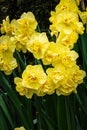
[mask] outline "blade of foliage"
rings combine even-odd
[[[87,116],[87,90],[85,82],[84,84],[82,84],[79,86],[78,93],[76,96],[78,102],[76,103],[78,103],[77,110],[77,115],[79,123],[82,129],[83,130],[83,129],[86,130],[87,129],[85,125],[86,124]]]
[[[76,129],[78,130],[82,130],[78,119],[76,115],[76,122],[77,124]]]
[[[43,98],[43,99],[36,97],[35,98],[35,105],[37,113],[37,121],[38,129],[44,128],[42,129],[50,130],[48,129],[53,130],[57,128],[55,121],[56,123],[56,118],[54,122],[54,120],[52,116],[50,116],[50,112],[52,112],[51,115],[53,112],[51,110],[52,107],[51,106],[48,112],[47,108],[48,110],[48,105],[44,102],[47,100]]]
[[[8,126],[8,121],[7,123],[6,117],[1,108],[0,106],[0,130],[10,130]]]
[[[85,84],[81,84],[79,87],[78,92],[76,95],[76,97],[78,101],[79,102],[81,107],[87,116],[87,96],[86,91],[87,91],[84,85]]]
[[[67,130],[72,130],[71,117],[70,109],[69,104],[68,97],[65,97],[65,103],[66,113],[67,125]]]
[[[86,71],[87,71],[87,34],[85,32],[84,34],[80,36],[78,42],[79,42],[80,54],[78,54],[82,57],[80,57],[80,61],[82,61],[83,66]]]
[[[2,97],[2,95],[0,95],[0,106],[2,110],[6,116],[8,120],[12,127],[13,129],[13,126],[11,118],[8,110],[4,101]]]
[[[63,96],[59,96],[59,98],[57,95],[57,120],[58,124],[57,122],[58,128],[59,130],[63,130],[66,129],[67,130],[68,129],[67,124],[66,114],[65,109],[66,111],[65,104],[65,98]]]
[[[30,128],[32,128],[32,130],[34,129],[33,118],[34,115],[32,105],[32,100],[28,99],[25,97],[20,97],[20,101],[22,104],[22,112],[24,113],[24,117],[25,117]]]
[[[75,101],[72,95],[70,96],[65,97],[63,96],[57,97],[57,114],[58,120],[57,118],[58,124],[58,129],[61,130],[67,129],[68,130],[77,130],[76,127],[75,112]]]
[[[17,60],[20,65],[20,66],[22,69],[23,71],[25,69],[25,65],[22,58],[19,53],[19,52],[16,51],[15,54],[15,56]]]
[[[44,99],[43,100],[43,107],[46,114],[50,123],[53,125],[54,129],[57,129],[57,117],[56,112],[57,114],[56,110],[57,112],[57,106],[56,99],[57,95],[55,94],[51,94],[53,95],[48,96],[50,95],[46,95]]]
[[[76,121],[76,117],[75,119],[76,113],[76,100],[74,95],[72,94],[71,94],[68,99],[68,104],[70,108],[70,117],[71,121],[72,125],[71,123],[72,126],[72,130],[75,129],[73,130],[77,130],[76,127],[77,126]]]

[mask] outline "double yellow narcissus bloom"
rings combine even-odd
[[[45,32],[41,33],[34,33],[31,37],[27,44],[27,49],[31,52],[32,52],[35,58],[39,59],[43,58],[45,52],[49,45],[49,42]]]
[[[8,36],[1,36],[0,39],[0,70],[6,72],[4,73],[8,75],[11,74],[13,70],[17,67],[17,63],[15,57],[14,59],[13,54],[15,50],[15,44],[13,40]]]
[[[2,34],[6,34],[5,33],[8,35],[14,35],[14,34],[16,27],[16,19],[14,19],[10,22],[9,16],[8,15],[4,21],[3,19],[3,23],[1,25],[1,29],[0,29]]]
[[[51,42],[44,55],[42,59],[43,63],[46,65],[52,64],[53,67],[54,65],[54,67],[61,63],[68,67],[71,67],[76,64],[76,60],[78,57],[78,53],[77,53],[73,50],[71,51],[68,47],[61,44],[56,43],[52,42]]]
[[[39,89],[45,84],[47,76],[46,75],[46,74],[43,69],[41,65],[28,65],[24,71],[22,75],[22,78],[18,78],[18,77],[15,78],[15,82],[17,86],[16,85],[16,90],[22,95],[24,95],[29,98],[31,98],[32,97],[34,93],[38,93]]]
[[[15,32],[15,37],[17,41],[16,46],[17,44],[16,49],[20,51],[21,50],[25,53],[27,51],[26,46],[26,44],[30,38],[33,33],[34,33],[37,26],[37,21],[36,21],[34,16],[32,12],[27,12],[29,13],[23,13],[20,18],[20,19],[17,20],[17,26]]]
[[[78,85],[79,84],[83,82],[83,78],[85,77],[85,73],[82,69],[81,71],[77,65],[73,66],[73,68],[67,68],[61,64],[60,63],[57,67],[53,68],[51,68],[47,69],[48,78],[50,78],[51,82],[55,83],[54,84],[55,90],[58,96],[59,95],[68,95],[72,93],[72,92],[76,92],[76,89]]]
[[[13,130],[24,130],[26,129],[22,126],[20,127],[18,127]]]
[[[69,34],[65,34],[63,30],[61,33],[60,31],[59,37],[58,35],[57,42],[58,44],[62,44],[70,48],[71,50],[73,48],[75,43],[76,43],[79,36],[78,37],[78,33],[77,33],[74,31],[73,31]]]
[[[79,21],[78,14],[77,14],[73,12],[64,11],[58,14],[57,12],[52,12],[51,15],[52,15],[50,19],[50,22],[52,22],[52,25],[50,25],[50,28],[53,32],[54,35],[56,31],[57,33],[63,31],[64,31],[65,34],[69,34],[73,32],[71,31],[74,31],[78,33],[78,34],[82,34],[84,30],[83,24],[80,22]]]

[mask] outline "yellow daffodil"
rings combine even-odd
[[[10,22],[9,16],[8,15],[4,21],[3,19],[3,23],[1,25],[1,32],[2,34],[6,33],[8,35],[14,35],[14,34],[16,27],[16,20],[14,19]]]
[[[14,58],[12,53],[10,51],[6,51],[6,52],[3,53],[2,51],[0,54],[0,70],[6,72],[4,73],[8,75],[11,74],[13,70],[17,67],[17,62],[15,58]],[[1,50],[0,49],[0,51],[1,51]]]
[[[70,48],[71,50],[74,46],[74,45],[77,41],[79,36],[77,35],[79,34],[74,31],[72,33],[68,34],[66,34],[62,31],[61,33],[60,31],[59,37],[58,35],[57,42],[58,44],[62,44]]]
[[[80,84],[82,83],[85,76],[86,76],[86,72],[85,71],[80,69],[78,65],[76,65],[75,64],[74,69],[70,70],[72,72],[70,72],[72,75],[72,79],[75,83]]]
[[[13,53],[14,52],[16,47],[14,38],[4,35],[3,34],[0,38],[0,50],[5,51],[11,51]]]
[[[51,14],[51,15],[50,19],[49,19],[52,24],[51,26],[50,24],[50,30],[51,30],[53,34],[57,34],[58,32],[62,32],[62,30],[65,34],[69,34],[73,32],[74,31],[78,33],[78,34],[82,34],[84,30],[83,24],[80,22],[79,23],[78,14],[71,12],[64,11],[64,12],[58,14],[57,12]]]
[[[42,59],[43,63],[46,65],[53,64],[51,65],[56,66],[61,63],[62,64],[68,67],[71,67],[76,64],[76,59],[78,58],[78,54],[74,51],[71,51],[68,47],[61,44],[51,42],[50,45],[45,53],[43,58]]]
[[[21,15],[20,19],[17,20],[17,21],[19,28],[24,29],[25,30],[26,28],[30,35],[31,34],[33,33],[33,30],[34,32],[37,26],[37,22],[33,13],[31,12],[29,12],[25,13],[25,12]]]
[[[59,45],[53,42],[50,42],[50,44],[44,55],[44,58],[43,56],[42,60],[45,65],[53,64],[54,62],[58,62],[59,58],[59,53],[60,49],[59,51]]]
[[[27,52],[26,43],[26,41],[24,45],[22,44],[20,44],[22,43],[16,40],[16,50],[20,52],[21,50],[24,54],[25,53]]]
[[[47,92],[43,90],[44,86],[45,86],[47,77],[41,65],[37,65],[31,66],[33,65],[28,65],[24,71],[22,75],[22,78],[16,77],[14,80],[14,81],[16,85],[16,89],[19,93],[19,94],[23,96],[24,95],[28,98],[32,98],[33,94],[35,94],[39,96],[44,96],[46,93]]]
[[[81,70],[80,70],[79,66],[75,65],[75,66],[71,68],[67,68],[61,64],[56,67],[54,68],[48,68],[46,72],[47,72],[48,76],[48,77],[51,81],[52,82],[54,83],[54,88],[56,91],[57,95],[66,95],[64,96],[71,94],[72,92],[76,92],[76,89],[79,84],[83,82],[83,80],[86,75],[85,71]]]
[[[20,18],[20,19],[17,20],[17,26],[15,32],[15,37],[17,41],[18,42],[16,43],[21,45],[17,45],[17,50],[24,50],[22,49],[23,47],[26,48],[26,44],[30,38],[31,34],[34,33],[37,26],[37,22],[32,12],[26,12],[28,13],[23,13]],[[26,51],[22,51],[24,52],[28,51],[24,49]]]
[[[78,92],[76,90],[77,84],[72,80],[70,79],[66,79],[62,81],[60,86],[58,86],[60,87],[56,89],[56,93],[58,96],[63,95],[65,96],[69,95],[73,92],[77,93],[75,92]]]
[[[31,37],[28,43],[27,44],[27,49],[31,52],[32,52],[35,58],[39,59],[43,58],[45,52],[49,45],[49,43],[48,39],[46,35],[46,33],[42,32],[44,33],[34,33]]]
[[[22,75],[22,77],[23,81],[22,79],[22,85],[27,88],[35,90],[38,90],[46,81],[46,77],[47,77],[41,65],[28,65],[24,71]]]
[[[55,11],[51,11],[51,18],[50,16],[49,20],[52,24],[50,25],[50,29],[52,32],[52,34],[56,34],[54,35],[58,36],[58,32],[64,32],[66,34],[71,34],[73,31],[79,34],[83,34],[84,30],[84,27],[82,23],[80,22],[79,21],[79,16],[78,16],[79,14],[83,17],[80,12],[78,8],[78,6],[80,2],[79,0],[60,0],[59,4],[55,7]],[[82,18],[83,20],[84,22],[86,18]],[[87,14],[85,13],[84,13],[85,15]]]
[[[55,91],[55,85],[52,81],[50,77],[49,79],[49,76],[47,76],[47,80],[46,81],[38,90],[37,92],[36,90],[36,95],[40,96],[44,96],[46,94],[50,95],[54,93]]]
[[[78,57],[78,53],[76,53],[73,49],[72,51],[68,51],[63,53],[63,54],[60,55],[61,62],[64,66],[68,67],[72,67],[76,64],[76,60]]]
[[[60,85],[60,84],[65,77],[65,67],[62,65],[57,66],[59,67],[52,68],[48,68],[46,72],[47,72],[49,80],[50,78],[54,84],[54,88],[58,88]]]
[[[79,66],[76,65],[72,68],[68,68],[66,69],[67,73],[66,71],[66,76],[62,82],[61,81],[60,88],[59,86],[56,90],[57,95],[62,95],[60,94],[64,95],[68,95],[72,93],[72,92],[76,92],[74,93],[78,92],[76,90],[78,85],[84,82],[83,81],[83,80],[86,75],[85,71],[81,70],[80,70]]]
[[[58,95],[62,95],[60,94],[64,95],[68,95],[72,93],[73,92],[77,93],[75,92],[77,92],[76,89],[79,84],[83,82],[83,80],[86,75],[86,74],[83,70],[79,70],[81,69],[76,65],[71,69],[72,68],[68,69],[67,67],[66,77],[61,83],[60,87],[56,90],[56,92]]]
[[[35,92],[34,90],[30,89],[27,88],[22,85],[22,79],[18,77],[17,76],[14,80],[14,81],[16,85],[16,89],[18,93],[22,96],[26,96],[28,98],[32,98],[32,97]]]
[[[83,23],[83,24],[87,23],[87,11],[83,11],[83,12],[79,10],[78,9],[78,13]]]
[[[60,0],[59,4],[56,6],[55,10],[59,13],[66,10],[70,12],[75,12],[75,14],[78,10],[78,6],[75,4],[78,3],[79,5],[79,2],[75,2],[79,0],[74,1],[76,0]]]
[[[75,31],[79,34],[83,34],[85,29],[82,22],[76,22],[75,27]]]
[[[26,129],[22,126],[20,127],[18,127],[13,130],[24,130]]]
[[[6,72],[4,73],[8,75],[11,74],[13,70],[17,67],[17,63],[15,57],[14,59],[13,54],[15,50],[15,44],[13,40],[8,36],[1,36],[0,39],[0,70]]]

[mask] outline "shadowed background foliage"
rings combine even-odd
[[[10,18],[11,19],[16,18],[16,19],[20,17],[20,15],[24,12],[32,11],[34,14],[38,22],[40,27],[42,30],[43,31],[47,30],[48,26],[49,26],[49,22],[48,18],[50,17],[50,12],[52,9],[53,11],[55,7],[59,2],[59,0],[0,0],[0,22],[3,20],[1,19],[5,19],[8,14]]]

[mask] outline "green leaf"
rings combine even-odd
[[[13,128],[14,128],[13,125],[9,112],[3,99],[1,95],[0,96],[0,106],[2,110],[6,116],[9,122],[12,127]]]
[[[22,72],[24,70],[26,66],[19,52],[17,51],[15,51],[15,55],[16,59],[20,65],[20,67],[22,68]]]
[[[57,96],[57,120],[58,130],[65,130],[63,129],[67,130],[68,129],[67,124],[66,113],[65,100],[64,96]]]
[[[76,106],[73,106],[75,102],[75,99],[74,101],[72,97],[74,96],[71,95],[69,96],[60,96],[58,97],[57,95],[57,114],[58,120],[57,118],[58,124],[57,122],[58,128],[58,130],[65,130],[63,129],[68,130],[76,130],[76,123],[75,116],[76,112],[75,114],[75,108],[74,107]]]
[[[76,113],[76,108],[77,110],[76,106],[77,108],[76,103],[76,99],[74,95],[75,94],[71,94],[68,99],[68,103],[70,110],[70,116],[72,128],[72,130],[77,130],[76,127],[77,127],[76,122],[76,117],[75,119]]]
[[[65,106],[66,110],[65,108],[67,122],[67,130],[72,130],[71,117],[70,109],[69,104],[68,97],[65,97]]]
[[[80,36],[78,41],[80,50],[79,53],[79,54],[81,57],[80,58],[80,62],[82,60],[83,67],[87,72],[87,34],[85,32],[84,34]]]
[[[8,123],[6,117],[3,112],[0,106],[0,130],[9,130]]]
[[[86,91],[87,91],[85,87],[85,84],[80,84],[82,85],[79,85],[78,93],[75,95],[77,99],[77,100],[79,103],[81,108],[82,108],[86,115],[87,115],[87,96]]]
[[[52,108],[54,108],[52,102],[52,100],[51,100],[53,96],[54,95],[48,95],[50,96],[45,97],[47,96],[43,97],[44,98],[37,97],[35,94],[35,106],[37,113],[37,118],[36,116],[37,120],[37,123],[38,129],[43,129],[50,130],[48,129],[52,130],[57,129],[56,118],[54,118],[53,113],[55,116],[56,112],[55,114],[56,111]],[[56,100],[56,95],[55,98]],[[46,100],[45,98],[46,97]]]

